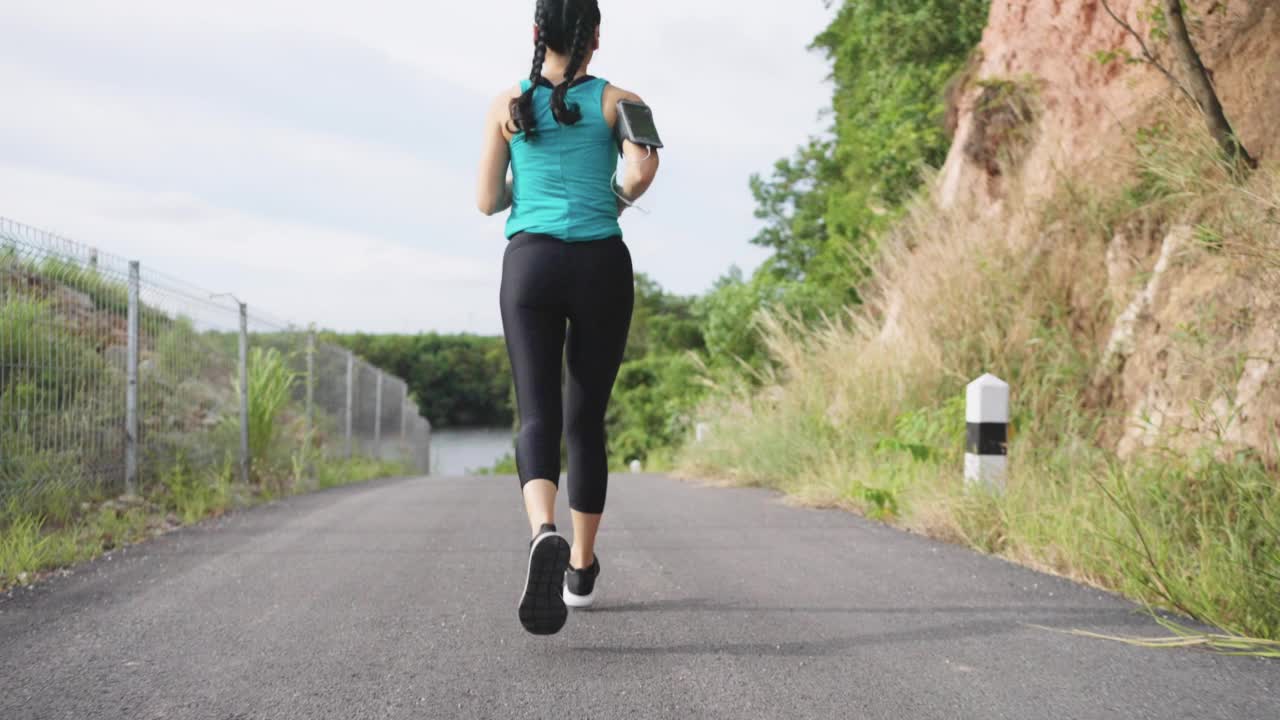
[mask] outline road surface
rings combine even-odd
[[[0,601],[0,718],[208,718],[212,720],[298,718],[898,718],[1280,718],[1280,663],[1187,650],[1151,650],[1050,632],[1032,625],[1116,633],[1158,633],[1159,628],[1132,605],[1109,595],[968,551],[897,531],[846,513],[793,508],[767,491],[705,487],[656,476],[615,476],[599,550],[603,566],[598,610],[572,614],[564,631],[547,639],[524,634],[515,616],[528,540],[514,478],[439,478],[384,481],[296,497],[208,522],[114,554]]]

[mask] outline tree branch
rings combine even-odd
[[[1240,163],[1251,169],[1258,168],[1257,161],[1250,155],[1230,124],[1208,73],[1190,37],[1183,14],[1182,0],[1162,0],[1169,23],[1169,37],[1175,56],[1180,60],[1197,102],[1204,114],[1211,133],[1229,160]]]
[[[1140,33],[1130,24],[1115,13],[1106,0],[1100,0],[1101,4],[1107,13],[1112,19],[1138,42],[1146,63],[1154,67],[1162,73],[1176,89],[1182,93],[1186,98],[1199,105],[1198,101],[1184,85],[1161,63],[1150,50]]]

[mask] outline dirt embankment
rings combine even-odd
[[[1116,231],[1101,257],[1080,272],[1106,275],[1107,297],[1093,299],[1111,319],[1093,338],[1107,363],[1098,369],[1105,389],[1094,402],[1116,419],[1104,439],[1124,457],[1156,444],[1186,449],[1216,438],[1230,448],[1249,448],[1274,460],[1280,447],[1280,293],[1275,286],[1246,283],[1230,260],[1205,252],[1193,221],[1155,218],[1152,222]],[[1123,61],[1099,62],[1099,53],[1144,54],[1138,40],[1110,16],[1100,0],[997,0],[965,84],[953,94],[956,139],[938,181],[937,198],[942,207],[976,208],[989,217],[999,213],[1010,197],[1050,197],[1068,176],[1096,186],[1133,182],[1134,144],[1140,130],[1160,120],[1172,92],[1170,82],[1150,64]],[[1230,119],[1246,147],[1268,167],[1275,168],[1280,145],[1280,0],[1241,0],[1228,3],[1192,0],[1189,15],[1193,35]],[[1110,9],[1148,37],[1150,0],[1109,0]],[[1163,43],[1155,41],[1150,47],[1177,71]],[[1082,286],[1097,287],[1096,276]]]

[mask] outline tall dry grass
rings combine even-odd
[[[880,245],[866,304],[813,328],[781,313],[759,317],[776,370],[762,388],[720,387],[702,413],[716,419],[709,440],[684,447],[678,462],[682,473],[783,489],[815,504],[847,506],[906,526],[1184,612],[1236,634],[1280,638],[1280,482],[1257,454],[1224,450],[1221,438],[1204,436],[1195,450],[1151,450],[1121,462],[1108,438],[1128,420],[1124,409],[1096,391],[1100,359],[1119,309],[1109,293],[1105,250],[1118,228],[1139,226],[1153,233],[1178,223],[1194,226],[1200,243],[1179,256],[1179,272],[1194,273],[1201,262],[1256,280],[1267,266],[1280,268],[1277,222],[1280,181],[1274,163],[1241,182],[1219,158],[1212,142],[1182,110],[1157,129],[1143,134],[1128,186],[1103,188],[1065,177],[1050,197],[1008,196],[998,210],[971,207],[942,211],[927,198],[920,198]],[[985,371],[1010,381],[1014,411],[1008,489],[997,496],[966,492],[960,478],[964,430],[962,388]],[[1196,372],[1223,372],[1207,365]]]

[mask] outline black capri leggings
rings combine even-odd
[[[505,339],[514,377],[520,424],[515,448],[521,488],[535,478],[559,484],[561,429],[565,430],[568,453],[568,487],[570,508],[594,515],[604,510],[608,477],[605,429],[605,413],[626,345],[634,303],[633,268],[630,253],[621,237],[570,243],[548,235],[521,233],[510,239],[504,255],[500,302]],[[567,376],[562,407],[561,390],[562,356],[567,340]]]

